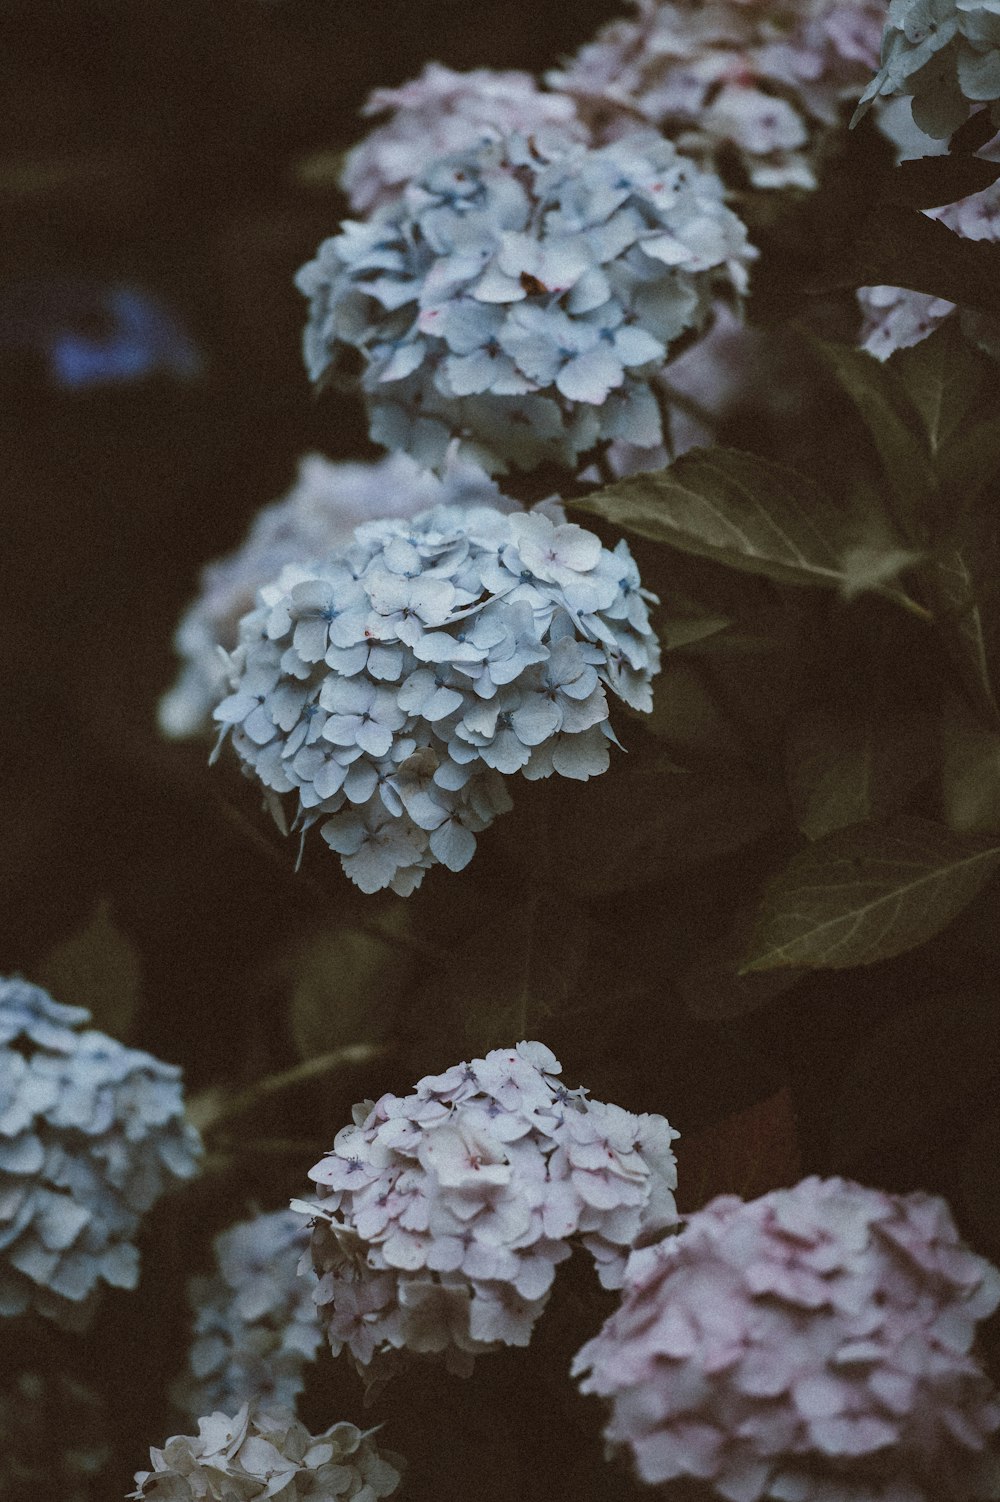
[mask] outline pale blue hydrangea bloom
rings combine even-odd
[[[232,553],[203,567],[198,596],[185,612],[175,633],[174,646],[182,665],[177,681],[159,703],[158,717],[161,731],[174,739],[209,733],[213,707],[226,692],[227,674],[224,654],[236,646],[240,618],[253,607],[257,589],[275,578],[286,564],[320,557],[350,541],[355,525],[383,516],[410,516],[438,503],[477,503],[505,508],[514,506],[478,467],[451,458],[440,478],[421,468],[405,454],[394,454],[373,462],[333,462],[316,453],[301,459],[295,483],[283,498],[261,510],[244,539]]]
[[[441,506],[408,521],[387,519],[358,528],[353,545],[308,569],[295,566],[258,594],[258,608],[243,618],[240,644],[232,658],[232,692],[214,711],[223,735],[229,733],[245,770],[274,795],[296,794],[296,822],[303,831],[316,822],[350,878],[367,893],[389,886],[404,896],[420,884],[425,868],[439,862],[457,872],[474,856],[477,835],[511,805],[504,779],[517,771],[530,780],[557,774],[585,780],[609,766],[609,692],[641,711],[652,709],[650,680],[659,667],[659,645],[649,623],[648,600],[625,541],[610,552],[587,530],[541,512],[504,514],[495,508]]]
[[[291,1203],[314,1222],[310,1260],[319,1276],[314,1295],[335,1356],[346,1349],[366,1380],[384,1381],[406,1356],[439,1356],[453,1372],[468,1376],[476,1356],[506,1345],[526,1346],[550,1296],[556,1269],[579,1246],[591,1254],[603,1287],[621,1287],[629,1250],[638,1239],[663,1234],[676,1224],[674,1131],[662,1115],[632,1113],[616,1105],[589,1100],[584,1088],[569,1089],[560,1081],[561,1064],[543,1043],[524,1041],[423,1078],[408,1096],[385,1095],[354,1107],[353,1122],[338,1132],[331,1150],[310,1172],[318,1199]]]
[[[861,97],[853,121],[859,120],[877,97],[910,96],[914,123],[935,139],[948,137],[962,125],[972,108],[992,104],[995,122],[1000,126],[1000,3],[996,0],[891,0],[881,51],[881,67]]]
[[[55,1003],[43,989],[17,978],[0,981],[0,1314],[10,1316],[33,1309],[68,1329],[86,1329],[99,1300],[101,1284],[134,1289],[139,1276],[139,1255],[133,1239],[142,1217],[172,1184],[192,1177],[198,1166],[201,1145],[197,1133],[185,1123],[179,1070],[86,1027],[88,1011]]]
[[[362,110],[363,115],[388,117],[346,154],[340,182],[354,212],[363,215],[394,197],[435,159],[517,130],[526,135],[555,125],[582,139],[587,132],[577,119],[573,101],[565,94],[543,91],[529,73],[481,68],[461,73],[431,61],[419,76],[395,88],[378,88],[369,97]]]
[[[173,1402],[192,1418],[219,1410],[232,1412],[245,1402],[293,1408],[305,1384],[304,1368],[315,1356],[322,1339],[312,1293],[313,1278],[298,1269],[309,1238],[300,1216],[289,1210],[257,1215],[228,1228],[214,1239],[215,1272],[190,1280],[188,1297],[194,1312],[194,1340],[188,1358],[189,1371],[172,1387]]]
[[[743,293],[753,252],[741,221],[724,205],[721,181],[678,154],[668,141],[646,133],[592,151],[563,137],[509,137],[440,159],[367,222],[347,221],[298,275],[298,286],[312,301],[304,352],[312,380],[326,383],[360,355],[372,437],[387,448],[404,450],[429,467],[440,466],[452,441],[490,472],[555,462],[569,467],[601,441],[621,440],[649,449],[662,442],[659,410],[649,383],[680,336],[702,326],[717,295]]]

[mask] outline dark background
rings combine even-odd
[[[140,1004],[124,1036],[183,1068],[191,1092],[219,1081],[240,1084],[297,1059],[281,957],[331,924],[380,922],[399,902],[359,897],[318,842],[307,853],[303,880],[229,757],[209,773],[204,745],[167,745],[156,732],[155,705],[176,671],[170,638],[205,561],[237,545],[254,513],[289,487],[303,451],[351,458],[368,452],[360,405],[311,395],[298,354],[304,309],[291,277],[344,213],[335,188],[305,184],[296,165],[319,151],[339,151],[362,133],[357,111],[371,88],[412,78],[426,62],[542,70],[586,39],[616,8],[599,0],[269,0],[0,0],[0,207],[0,418],[4,529],[0,563],[0,703],[5,711],[0,791],[0,973],[45,978],[54,949],[104,911],[141,969]],[[973,906],[956,931],[892,965],[806,979],[791,999],[721,1026],[694,1018],[663,981],[744,902],[741,856],[724,857],[637,891],[630,885],[581,910],[591,952],[573,957],[565,911],[553,911],[552,974],[576,965],[581,990],[614,1000],[609,1011],[552,1013],[543,1036],[596,1097],[668,1113],[688,1137],[737,1116],[793,1083],[804,1169],[840,1168],[824,1125],[860,1032],[879,1038],[864,1099],[873,1131],[846,1156],[858,1177],[893,1188],[956,1191],[957,1087],[987,1101],[997,1062],[991,1010],[947,1074],[948,1028],[934,1008],[911,1046],[907,1007],[942,989],[956,996],[996,960],[991,914]],[[323,1363],[307,1396],[305,1419],[387,1422],[384,1440],[408,1455],[413,1502],[617,1500],[640,1495],[623,1470],[603,1465],[597,1404],[577,1399],[566,1376],[569,1357],[611,1306],[573,1259],[527,1357],[514,1351],[482,1361],[468,1384],[424,1366],[400,1379],[366,1419],[347,1363]],[[110,1296],[93,1335],[77,1340],[14,1330],[3,1362],[65,1365],[104,1390],[115,1455],[95,1497],[118,1497],[173,1422],[163,1389],[182,1364],[188,1335],[184,1280],[206,1257],[212,1233],[257,1205],[271,1210],[302,1189],[299,1164],[252,1155],[157,1210],[144,1233],[141,1293]],[[68,392],[51,383],[45,335],[54,317],[97,321],[98,288],[125,281],[159,296],[190,333],[202,356],[202,375],[187,383],[162,374],[135,383]],[[409,989],[389,1078],[360,1072],[282,1103],[254,1128],[264,1134],[331,1137],[354,1100],[443,1068],[461,1051],[439,1013],[436,973],[408,952],[392,983]],[[520,856],[545,790],[526,787],[463,878],[433,872],[411,910],[427,943],[476,945],[480,929],[514,920]],[[909,1045],[908,1081],[926,1074],[926,1109],[899,1139],[879,1100]],[[560,790],[559,817],[573,830],[615,826],[613,778],[606,789]],[[854,672],[850,639],[829,634],[821,603],[807,648],[819,681]],[[853,420],[821,391],[818,427],[793,419],[812,447]],[[770,752],[772,707],[759,676],[748,685],[763,764]],[[794,1160],[769,1164],[775,1183],[798,1175]],[[987,1223],[997,1225],[995,1177],[986,1179]],[[877,602],[856,629],[863,644],[879,621]],[[773,692],[785,703],[797,693],[784,668]],[[644,577],[655,583],[656,560],[637,547]],[[979,1156],[996,1158],[987,1133]]]
[[[291,277],[344,212],[336,191],[299,186],[295,163],[317,150],[342,148],[362,133],[357,110],[372,87],[404,81],[433,58],[460,68],[481,65],[541,69],[585,38],[614,7],[590,1],[570,8],[524,3],[370,0],[168,0],[82,4],[67,0],[4,0],[1,21],[0,195],[6,226],[0,241],[0,416],[5,520],[0,601],[2,696],[8,710],[0,836],[0,865],[5,886],[0,967],[25,970],[101,896],[112,896],[117,917],[140,934],[155,987],[183,961],[186,991],[224,986],[234,949],[273,907],[273,875],[252,869],[206,814],[200,747],[190,757],[157,741],[154,705],[175,671],[169,639],[203,562],[236,545],[256,509],[288,488],[300,453],[316,447],[334,458],[368,451],[359,406],[314,404],[298,354],[304,308]],[[19,322],[26,282],[57,303],[67,288],[131,280],[164,298],[189,328],[203,356],[204,375],[188,385],[166,376],[86,392],[60,393],[47,378],[41,330],[32,349],[3,339],[3,323]]]
[[[272,860],[231,821],[232,807],[275,843],[257,799],[231,766],[207,772],[205,746],[167,746],[156,731],[155,705],[176,671],[170,638],[205,561],[236,545],[257,509],[289,487],[301,453],[316,448],[333,458],[368,453],[360,406],[315,404],[298,353],[304,309],[291,277],[344,213],[337,191],[300,185],[295,163],[312,152],[342,149],[363,132],[357,111],[371,88],[412,78],[426,61],[541,70],[584,40],[615,6],[590,0],[567,7],[524,0],[119,0],[5,0],[0,9],[0,449],[4,516],[0,571],[0,700],[7,708],[0,767],[0,973],[42,977],[52,951],[103,907],[142,965],[141,1003],[126,1038],[183,1067],[188,1087],[249,1077],[296,1057],[259,981],[269,956],[316,922],[316,903],[297,892],[285,848]],[[106,1401],[114,1457],[92,1495],[121,1497],[148,1451],[178,1427],[163,1391],[183,1363],[188,1330],[183,1280],[206,1256],[211,1233],[255,1205],[273,1209],[304,1187],[286,1165],[252,1161],[238,1180],[213,1178],[155,1213],[144,1232],[141,1293],[110,1296],[91,1335],[66,1339],[50,1328],[12,1328],[2,1368],[68,1369],[83,1377]],[[391,1400],[407,1421],[383,1439],[402,1448],[429,1495],[459,1499],[474,1454],[478,1496],[557,1497],[566,1457],[587,1441],[565,1495],[630,1495],[628,1482],[603,1467],[593,1415],[571,1432],[571,1453],[542,1461],[555,1427],[566,1422],[523,1391],[523,1364],[510,1352],[467,1385],[421,1370]],[[53,318],[101,334],[100,287],[125,281],[160,297],[188,330],[202,355],[202,375],[188,383],[166,376],[70,392],[51,381],[45,340]],[[387,1414],[363,1415],[353,1372],[329,1362],[305,1412],[318,1426],[340,1417],[379,1423]],[[550,1322],[552,1389],[568,1399],[566,1368],[581,1331],[577,1316]],[[335,1122],[372,1084],[362,1077],[337,1083]],[[342,908],[356,897],[327,858],[320,868]],[[25,295],[38,328],[25,331]]]

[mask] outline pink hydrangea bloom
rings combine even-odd
[[[717,0],[631,0],[635,17],[610,23],[561,70],[548,74],[549,84],[574,98],[580,114],[600,139],[613,139],[646,122],[665,130],[680,148],[718,169],[734,151],[751,183],[760,188],[815,187],[815,162],[831,128],[838,122],[841,103],[854,98],[876,65],[885,7],[876,0]]]
[[[730,1502],[963,1502],[1000,1496],[1000,1466],[989,1442],[1000,1424],[1000,1401],[972,1352],[976,1323],[1000,1305],[1000,1272],[961,1244],[946,1203],[927,1194],[891,1195],[842,1180],[811,1178],[748,1203],[724,1195],[693,1216],[680,1236],[632,1256],[620,1308],[573,1361],[583,1390],[613,1400],[608,1441],[629,1450],[642,1481],[655,1485],[683,1476],[700,1478]]]
[[[528,73],[486,69],[458,72],[432,61],[419,77],[397,87],[374,90],[363,108],[363,115],[389,117],[346,155],[341,181],[354,212],[365,214],[393,198],[435,159],[514,132],[529,134],[553,125],[581,140],[586,134],[570,97],[543,91]]]
[[[568,1090],[557,1078],[562,1068],[544,1044],[526,1041],[423,1079],[408,1097],[387,1096],[355,1107],[354,1124],[338,1132],[332,1151],[309,1172],[319,1192],[316,1203],[294,1201],[292,1207],[315,1218],[310,1258],[320,1278],[314,1294],[335,1355],[346,1348],[365,1377],[376,1381],[390,1375],[402,1352],[442,1356],[451,1370],[467,1375],[476,1355],[504,1345],[526,1346],[549,1296],[556,1266],[580,1243],[592,1253],[604,1286],[620,1287],[628,1251],[638,1237],[674,1224],[676,1172],[670,1125],[658,1115],[635,1115],[616,1106],[587,1100],[584,1089]]]

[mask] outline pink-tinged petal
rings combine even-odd
[[[596,405],[603,403],[611,390],[621,386],[624,380],[624,374],[621,362],[610,344],[604,344],[588,352],[578,355],[566,362],[557,375],[556,385],[560,392],[569,399]]]

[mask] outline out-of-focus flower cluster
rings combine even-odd
[[[340,854],[347,875],[368,893],[387,886],[405,896],[434,862],[460,871],[474,855],[477,835],[511,805],[503,778],[518,771],[531,780],[557,774],[585,780],[609,764],[608,690],[641,711],[651,708],[650,678],[659,666],[659,650],[634,562],[624,541],[609,552],[592,533],[539,512],[504,514],[494,508],[443,506],[408,521],[384,520],[358,528],[353,545],[312,567],[290,566],[244,619],[233,663],[233,692],[214,711],[245,767],[273,796],[295,792],[302,829],[323,818],[322,837]]]
[[[133,1239],[142,1217],[172,1184],[191,1178],[198,1166],[201,1145],[197,1133],[185,1123],[179,1070],[85,1027],[90,1015],[85,1009],[58,1005],[41,989],[17,978],[0,981],[0,1315],[17,1315],[31,1308],[69,1329],[87,1328],[104,1284],[130,1289],[139,1281],[139,1255]]]
[[[661,1115],[635,1115],[565,1087],[557,1078],[562,1068],[544,1044],[523,1042],[423,1079],[408,1097],[387,1096],[355,1107],[353,1124],[338,1132],[332,1151],[309,1172],[318,1187],[318,1203],[294,1201],[293,1206],[316,1217],[311,1256],[320,1280],[314,1293],[335,1355],[346,1347],[362,1374],[377,1381],[391,1374],[403,1353],[442,1356],[450,1370],[467,1375],[476,1355],[507,1345],[526,1346],[549,1297],[556,1267],[580,1243],[592,1253],[604,1286],[620,1286],[628,1249],[641,1233],[652,1233],[675,1223],[673,1131]]]
[[[175,648],[183,664],[178,680],[159,705],[160,729],[169,736],[182,737],[208,732],[213,708],[228,690],[225,653],[237,646],[239,619],[253,607],[257,590],[277,578],[285,564],[321,558],[350,541],[355,526],[383,516],[410,516],[436,504],[488,504],[504,509],[513,506],[476,466],[450,462],[440,479],[400,453],[372,462],[332,462],[315,453],[302,458],[296,483],[283,499],[261,510],[239,549],[202,569],[200,595],[183,615],[175,636]]]
[[[347,154],[341,180],[353,212],[364,215],[398,195],[408,182],[423,173],[434,160],[516,132],[526,136],[553,126],[583,139],[585,129],[576,119],[575,103],[567,96],[542,90],[531,74],[483,68],[460,73],[433,61],[415,78],[398,87],[374,90],[361,112],[366,116],[389,116]]]
[[[1000,1495],[1000,1467],[989,1440],[1000,1424],[1000,1402],[972,1352],[976,1323],[1000,1304],[1000,1273],[961,1244],[945,1203],[924,1194],[894,1196],[837,1179],[808,1179],[749,1203],[723,1196],[693,1216],[679,1238],[633,1255],[620,1308],[573,1362],[585,1390],[613,1400],[608,1440],[630,1451],[642,1481],[654,1485],[682,1476],[701,1478],[732,1502],[965,1502]]]
[[[858,295],[864,319],[861,340],[863,347],[879,359],[885,359],[896,350],[917,344],[957,310],[955,304],[934,295],[891,286],[861,288]],[[939,209],[927,211],[927,216],[938,220],[966,239],[1000,241],[1000,186],[995,184],[985,190]],[[962,308],[959,314],[965,334],[987,352],[1000,358],[1000,323],[996,316]]]
[[[136,1502],[155,1497],[156,1502],[252,1502],[277,1496],[284,1502],[308,1498],[310,1502],[373,1502],[394,1495],[402,1476],[400,1457],[379,1451],[370,1436],[348,1423],[338,1423],[313,1437],[302,1424],[283,1411],[251,1413],[247,1404],[232,1418],[221,1412],[199,1419],[197,1436],[174,1436],[160,1449],[150,1449],[152,1471],[136,1473],[136,1490],[128,1495]]]
[[[231,1413],[245,1402],[293,1408],[305,1384],[304,1367],[314,1359],[322,1339],[312,1294],[313,1280],[298,1270],[309,1239],[301,1218],[289,1210],[254,1216],[229,1228],[214,1239],[216,1272],[191,1279],[188,1297],[194,1313],[194,1340],[189,1355],[189,1372],[173,1386],[172,1397],[177,1406],[192,1417],[219,1410]]]
[[[612,22],[548,79],[553,88],[570,94],[597,139],[614,138],[644,122],[666,131],[680,148],[723,173],[734,156],[748,181],[758,188],[816,187],[816,163],[839,118],[842,102],[854,98],[876,65],[885,6],[875,0],[707,0],[634,0],[635,18]]]
[[[99,1399],[90,1390],[64,1373],[43,1375],[25,1371],[0,1390],[0,1495],[9,1502],[26,1502],[30,1499],[57,1498],[59,1502],[93,1502],[92,1480],[104,1469],[109,1457],[103,1410]]]
[[[861,97],[854,119],[863,115],[874,99],[887,96],[910,96],[913,118],[918,127],[934,138],[947,138],[965,122],[971,109],[992,103],[996,123],[1000,125],[997,103],[1000,99],[1000,13],[994,0],[891,0],[881,46],[881,66]]]
[[[701,327],[716,296],[742,294],[753,254],[742,222],[724,205],[721,181],[677,154],[673,146],[648,132],[592,151],[563,138],[510,136],[440,160],[366,223],[347,221],[299,273],[298,286],[312,301],[304,343],[311,379],[325,383],[345,367],[352,382],[359,360],[373,439],[430,467],[440,466],[454,438],[465,454],[491,472],[555,462],[569,467],[604,439],[653,448],[662,440],[659,408],[649,382],[681,335]]]

